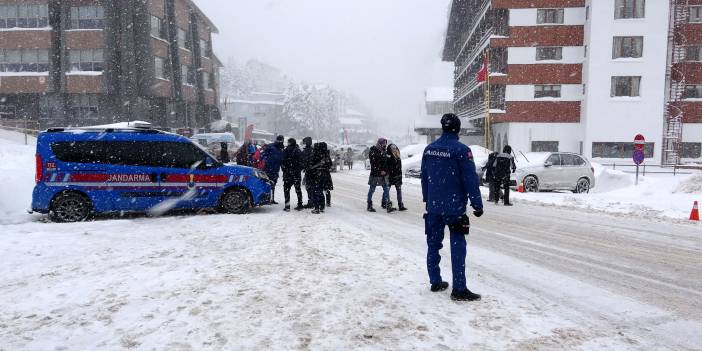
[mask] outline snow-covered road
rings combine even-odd
[[[320,217],[307,213],[284,213],[277,207],[262,208],[247,216],[213,215],[101,220],[82,224],[50,224],[36,221],[36,216],[2,226],[0,233],[0,350],[110,350],[123,348],[169,350],[210,349],[222,350],[345,349],[561,350],[566,349],[697,350],[702,344],[702,233],[701,226],[650,221],[524,204],[509,208],[488,205],[486,216],[475,220],[469,241],[468,286],[485,297],[479,303],[450,302],[447,292],[429,293],[425,269],[425,248],[419,187],[406,184],[407,213],[365,213],[366,179],[360,174],[339,174],[335,176],[334,206]],[[442,266],[446,280],[450,281],[449,258],[445,249]]]

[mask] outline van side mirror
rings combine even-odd
[[[552,167],[553,165],[553,163],[549,161],[546,161],[544,164],[545,167]]]

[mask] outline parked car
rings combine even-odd
[[[48,214],[50,219],[57,222],[74,222],[87,220],[94,214],[117,212],[146,212],[169,199],[169,209],[217,209],[226,213],[247,213],[251,207],[267,204],[271,201],[272,184],[264,173],[249,167],[224,165],[202,147],[185,137],[148,128],[85,128],[81,129],[51,129],[38,135],[36,158],[36,185],[33,192],[32,211]]]
[[[218,156],[221,154],[221,144],[226,142],[229,159],[233,160],[239,147],[242,146],[237,142],[233,133],[203,133],[199,134],[196,134],[192,137],[190,139],[204,147],[212,154]]]
[[[517,156],[517,161],[516,184],[523,183],[525,192],[537,192],[545,190],[569,190],[575,193],[586,193],[595,187],[595,182],[594,169],[587,159],[579,155],[573,153],[551,152],[545,152],[543,153],[529,153]]]

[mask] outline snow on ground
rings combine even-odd
[[[32,137],[27,138],[29,145],[24,145],[24,136],[21,134],[0,129],[0,173],[1,177],[0,184],[0,224],[12,223],[26,220],[27,216],[26,210],[31,207],[31,196],[34,184],[34,179],[35,161],[34,161],[36,138]]]
[[[321,216],[305,213],[283,213],[280,207],[265,207],[245,216],[223,215],[111,218],[86,223],[66,224],[46,223],[21,211],[27,207],[33,184],[33,146],[25,146],[0,131],[0,167],[9,180],[1,183],[3,198],[9,193],[14,200],[0,202],[2,214],[11,218],[0,225],[0,350],[135,350],[280,350],[416,349],[477,350],[695,350],[702,342],[700,318],[699,259],[700,242],[692,226],[649,224],[648,233],[630,232],[629,223],[610,217],[604,219],[571,211],[548,218],[557,209],[543,210],[538,206],[490,207],[469,238],[468,285],[485,297],[478,303],[451,303],[447,293],[428,292],[419,187],[409,183],[404,192],[411,212],[393,215],[365,213],[364,202],[366,170],[335,173],[334,206]],[[450,254],[442,250],[444,279],[450,280]],[[694,179],[677,186],[678,192],[695,191]]]

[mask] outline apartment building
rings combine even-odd
[[[40,127],[91,125],[131,120],[145,120],[165,129],[190,128],[205,129],[212,120],[219,119],[218,94],[218,70],[221,65],[212,52],[212,35],[218,29],[191,0],[0,0],[0,117],[7,119],[27,119],[38,123]]]
[[[492,147],[498,149],[507,144],[521,151],[560,151],[577,152],[588,157],[617,162],[628,162],[633,152],[633,137],[640,133],[647,137],[646,156],[652,163],[672,163],[680,161],[702,161],[702,115],[699,80],[702,76],[699,53],[702,25],[697,17],[698,8],[702,10],[702,0],[453,0],[443,55],[444,60],[455,63],[455,91],[454,108],[459,115],[477,127],[488,131],[486,136]],[[486,59],[489,65],[487,79],[477,79]]]

